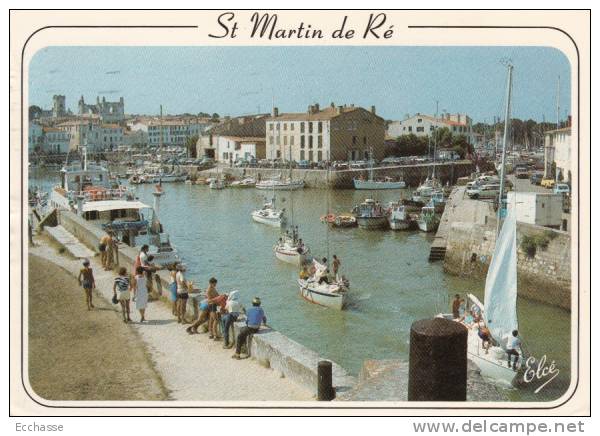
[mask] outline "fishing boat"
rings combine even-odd
[[[435,211],[435,207],[431,201],[428,205],[423,207],[417,221],[418,226],[421,231],[427,232],[431,232],[436,231],[439,225],[440,221],[440,217]]]
[[[255,185],[256,189],[265,190],[295,190],[304,188],[304,180],[300,180],[284,179],[272,178],[274,179],[269,179],[258,182]]]
[[[300,295],[306,300],[312,303],[338,310],[342,310],[346,303],[347,294],[349,289],[349,282],[343,277],[334,279],[329,283],[322,281],[320,283],[320,277],[326,274],[327,267],[314,260],[312,261],[315,268],[315,274],[307,279],[299,279],[298,282],[300,289]]]
[[[387,218],[389,225],[392,230],[405,230],[410,228],[411,224],[411,220],[409,215],[404,205],[400,202],[390,202],[388,209],[388,214]]]
[[[266,202],[261,209],[253,211],[251,214],[253,220],[260,223],[276,227],[280,227],[285,225],[286,221],[285,214],[285,209],[277,209],[275,206],[275,196],[270,201]]]
[[[386,177],[382,179],[376,180],[374,177],[374,162],[372,158],[373,153],[371,148],[370,156],[371,155],[369,171],[369,177],[367,181],[362,178],[353,178],[354,188],[357,190],[371,190],[394,189],[402,189],[406,187],[406,183],[402,180],[395,180],[390,177]]]
[[[210,181],[209,186],[210,189],[220,190],[225,188],[225,182],[220,179],[214,179]]]
[[[372,199],[366,199],[365,201],[353,209],[353,213],[359,227],[365,229],[378,229],[386,227],[388,223],[383,207],[379,203]]]
[[[280,238],[273,248],[276,258],[284,262],[299,266],[305,263],[310,258],[310,249],[304,245],[303,241],[299,238],[298,227],[293,228],[291,233],[288,231]]]
[[[241,180],[232,182],[230,185],[231,188],[250,188],[255,187],[256,183],[255,179],[251,177],[248,177]]]
[[[357,220],[354,216],[346,214],[342,214],[337,216],[336,216],[332,222],[329,224],[333,227],[338,228],[346,228],[355,227],[359,224],[357,224]]]

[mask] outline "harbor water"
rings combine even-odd
[[[400,195],[409,196],[407,191],[367,191],[307,189],[291,192],[276,191],[277,206],[285,208],[288,220],[299,226],[300,235],[315,257],[331,259],[334,253],[341,259],[341,273],[350,280],[349,304],[345,311],[337,311],[311,304],[299,296],[297,267],[278,261],[273,254],[273,246],[279,237],[280,229],[253,222],[249,214],[273,193],[254,189],[234,189],[212,190],[205,186],[181,184],[163,184],[165,195],[161,198],[160,219],[188,268],[187,276],[200,288],[205,288],[210,277],[216,276],[220,293],[238,289],[247,307],[254,296],[260,296],[270,325],[292,339],[335,361],[357,376],[365,359],[408,359],[410,326],[414,321],[447,312],[453,295],[471,292],[483,299],[484,282],[444,274],[442,262],[428,263],[429,250],[433,235],[417,231],[330,229],[319,218],[329,212],[338,213],[347,212],[368,196],[383,202],[398,200]],[[537,393],[533,391],[540,383],[505,390],[512,401],[549,401],[564,395],[570,383],[570,312],[519,298],[518,304],[519,330],[529,353],[539,359],[544,356],[559,369],[559,376]],[[152,205],[154,185],[137,185],[135,194],[148,205]],[[46,187],[56,184],[57,176],[41,175],[30,180],[30,185]]]

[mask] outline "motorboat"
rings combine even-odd
[[[388,209],[388,214],[387,218],[389,225],[392,230],[405,230],[410,228],[411,224],[411,220],[409,215],[404,205],[400,202],[390,202]]]
[[[285,214],[285,209],[277,209],[275,206],[275,198],[273,197],[271,201],[265,203],[261,209],[253,211],[251,214],[253,220],[260,223],[276,227],[280,227],[285,225],[286,221]]]
[[[386,227],[388,223],[384,210],[380,203],[372,199],[366,199],[365,201],[353,209],[353,213],[359,227],[365,229],[378,229]]]
[[[436,231],[439,225],[440,221],[440,217],[435,213],[435,207],[431,201],[428,205],[423,207],[417,221],[420,230],[426,232],[431,232]]]
[[[282,179],[284,180],[276,179],[269,179],[260,181],[255,184],[255,188],[263,190],[295,190],[304,188],[304,180],[294,179]]]
[[[371,179],[367,180],[363,180],[358,178],[353,179],[355,190],[373,190],[396,189],[402,189],[406,188],[406,183],[402,180],[395,180],[391,177],[387,177],[380,180]]]
[[[248,177],[241,180],[232,182],[230,185],[231,188],[250,188],[255,187],[256,183],[255,179],[251,177]]]

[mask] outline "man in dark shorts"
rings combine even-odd
[[[217,333],[218,323],[218,316],[219,306],[216,299],[219,295],[216,287],[217,283],[217,279],[213,277],[209,281],[209,285],[206,291],[206,297],[208,304],[209,318],[208,322],[209,334],[209,339],[214,339],[218,337],[218,331]]]

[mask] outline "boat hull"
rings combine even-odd
[[[388,224],[387,218],[385,216],[377,217],[362,217],[358,216],[360,217],[356,217],[357,223],[360,228],[367,229],[378,229],[385,228]]]
[[[296,251],[282,249],[275,247],[274,252],[277,259],[283,262],[298,266],[302,265],[307,259],[307,257],[305,254],[301,254]]]
[[[381,181],[381,182],[376,181],[362,180],[354,179],[354,188],[357,190],[374,190],[397,189],[403,189],[406,187],[406,183],[404,181],[392,182]]]
[[[299,181],[297,182],[291,182],[287,183],[281,182],[272,183],[268,182],[259,182],[255,184],[256,189],[263,190],[281,190],[288,191],[302,189],[304,188],[304,181]]]
[[[435,221],[429,221],[419,220],[418,222],[418,226],[421,231],[429,233],[430,232],[436,231],[439,225],[439,222]]]
[[[310,302],[316,304],[326,307],[338,310],[342,310],[344,308],[346,300],[346,293],[344,292],[338,293],[322,292],[316,289],[313,289],[308,282],[301,280],[299,281],[300,289],[300,293],[301,297]]]
[[[406,220],[393,219],[389,218],[388,220],[390,228],[390,229],[395,230],[405,230],[409,229],[411,225],[410,221]]]

